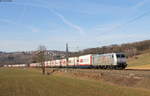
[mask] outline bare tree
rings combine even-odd
[[[45,66],[46,52],[46,47],[44,45],[40,45],[38,48],[38,60],[40,63],[42,70],[43,75],[45,75]]]

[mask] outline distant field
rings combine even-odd
[[[36,69],[16,69],[0,68],[0,96],[150,96],[150,90],[125,87],[123,87],[106,83],[102,82],[104,81],[87,80],[79,79],[71,77],[67,77],[59,75],[48,75],[44,76]]]
[[[148,51],[147,53],[139,55],[135,57],[131,58],[128,59],[128,63],[127,61],[129,67],[132,67],[137,66],[142,67],[144,64],[145,67],[142,68],[148,67],[150,66],[145,66],[146,65],[150,65],[150,52]]]

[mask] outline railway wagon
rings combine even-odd
[[[55,65],[53,66],[60,67],[61,67],[61,60],[55,60],[55,64],[54,62]]]
[[[74,57],[74,60],[75,66],[79,66],[79,57]]]
[[[47,67],[50,67],[51,65],[51,61],[47,61]]]
[[[50,67],[51,65],[51,61],[46,61],[44,62],[45,66],[46,67]]]
[[[45,67],[56,67],[61,68],[59,67],[64,68],[98,68],[109,69],[107,68],[116,69],[123,69],[127,67],[126,58],[125,54],[123,53],[109,53],[105,54],[90,54],[77,57],[69,57],[68,59],[68,63],[66,59],[55,60],[47,61],[44,62]],[[25,64],[21,64],[23,65],[17,64],[13,65],[7,65],[3,67],[23,67],[27,65]],[[31,62],[30,67],[41,67],[41,64],[39,63],[32,63]]]
[[[81,68],[95,68],[110,69],[123,69],[127,67],[126,58],[124,53],[110,53],[106,54],[91,54],[80,56],[78,57],[80,58],[74,57],[70,58],[71,61],[67,64],[70,64],[68,65],[69,67],[73,65],[74,63],[74,67]],[[76,59],[76,60],[73,59],[77,58]]]
[[[90,54],[77,57],[72,57],[68,58],[68,64],[66,59],[54,60],[49,61],[45,61],[45,67],[54,67],[61,68],[59,67],[64,68],[98,68],[109,69],[107,68],[111,69],[109,68],[114,69],[124,69],[127,65],[126,61],[126,57],[124,53],[110,53],[106,54]],[[29,67],[41,67],[39,63],[33,63],[29,65],[31,66]]]
[[[56,64],[54,63],[57,61],[53,60],[51,61],[50,62],[50,67],[55,67]]]
[[[66,59],[61,59],[60,61],[61,65],[60,63],[61,67],[66,67],[67,66]]]
[[[88,54],[88,55],[79,56],[79,62],[77,66],[77,67],[84,68],[91,68],[92,66],[92,59],[93,55],[92,54]]]
[[[31,62],[30,67],[36,68],[34,67],[41,67],[40,63],[32,63]]]
[[[68,67],[75,67],[76,63],[75,65],[76,61],[75,63],[75,57],[72,57],[68,59]]]
[[[18,68],[22,68],[27,67],[27,64],[14,64],[10,65],[5,65],[2,67],[9,67]]]

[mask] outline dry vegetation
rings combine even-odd
[[[142,53],[144,54],[134,56],[134,57],[128,59],[127,64],[128,62],[128,68],[141,69],[150,69],[150,50],[147,50]]]
[[[117,85],[122,86],[137,88],[148,89],[150,89],[150,84],[148,83],[150,80],[150,71],[136,70],[99,70],[83,69],[68,69],[66,73],[66,70],[60,70],[59,72],[55,72],[60,75],[60,74],[64,76],[69,76],[77,78],[88,79],[89,81],[89,79],[101,81]]]
[[[77,78],[71,76],[67,76],[59,74],[48,75],[44,76],[41,74],[39,70],[35,69],[13,69],[1,68],[0,71],[0,96],[150,96],[150,91],[146,89],[134,88],[117,85],[112,84],[104,82],[103,80],[98,80]]]

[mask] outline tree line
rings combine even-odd
[[[150,49],[150,40],[145,40],[143,41],[131,43],[121,44],[119,45],[115,44],[108,46],[104,46],[95,48],[91,48],[85,49],[81,51],[77,52],[69,52],[69,57],[78,56],[88,54],[100,54],[116,52],[122,52],[126,53],[127,56],[130,57],[137,55],[142,53],[143,51],[148,50]],[[34,51],[30,52],[18,52],[8,53],[0,52],[0,65],[9,64],[26,64],[39,62],[39,60],[37,60],[37,55],[38,51]],[[48,52],[45,52],[50,54],[46,54],[49,56],[46,56],[45,60],[60,59],[65,58],[66,53],[63,51],[58,51],[52,50],[54,51],[45,50]]]
[[[91,48],[87,49],[77,52],[75,52],[71,53],[71,56],[78,56],[88,54],[100,54],[109,53],[118,52],[122,52],[126,53],[127,56],[130,57],[137,55],[142,53],[143,51],[148,50],[150,49],[150,40],[145,40],[143,41],[131,43],[128,43],[119,45],[115,44],[108,46],[104,46],[95,48]]]

